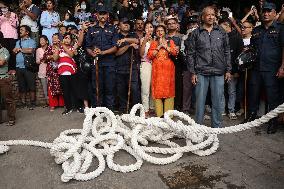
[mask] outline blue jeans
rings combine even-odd
[[[224,76],[205,76],[197,74],[197,82],[195,90],[196,98],[196,122],[199,124],[203,124],[204,119],[205,103],[209,85],[210,82],[211,95],[212,107],[211,123],[212,127],[217,128],[221,127],[222,125],[222,111],[223,109],[222,104],[222,100],[224,92]]]
[[[228,91],[228,109],[229,113],[234,113],[235,111],[236,95],[237,91],[236,93],[238,78],[232,77],[230,81],[227,83]],[[223,94],[222,101],[222,106],[223,108],[222,113],[225,113],[225,108],[226,104],[224,95]]]

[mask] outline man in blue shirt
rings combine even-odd
[[[24,25],[20,27],[20,40],[16,41],[16,45],[13,51],[16,55],[16,73],[18,82],[19,92],[22,107],[25,107],[26,103],[25,101],[26,97],[26,93],[29,92],[30,94],[30,102],[29,109],[32,111],[35,105],[35,84],[36,74],[26,69],[24,62],[24,55],[22,54],[35,54],[36,44],[35,40],[30,38],[31,30],[29,26]]]
[[[102,6],[98,8],[97,19],[98,17],[98,23],[94,26],[89,29],[86,36],[86,44],[87,52],[96,60],[97,60],[96,64],[98,64],[98,79],[96,76],[96,67],[97,66],[93,65],[92,70],[92,94],[91,99],[92,107],[101,106],[105,106],[112,110],[114,106],[114,102],[115,100],[114,96],[115,76],[115,54],[117,51],[117,32],[114,26],[109,24],[107,21],[109,16],[109,14],[105,7]],[[98,89],[96,85],[97,81],[99,84]],[[96,93],[97,89],[99,90],[99,94]],[[97,97],[99,97],[97,103]]]
[[[261,85],[263,84],[266,91],[267,99],[269,107],[269,110],[273,110],[281,103],[280,94],[279,78],[284,76],[283,75],[284,62],[282,57],[284,56],[283,52],[284,44],[284,29],[283,25],[275,21],[276,14],[276,7],[274,3],[264,3],[262,12],[263,24],[257,27],[253,30],[252,36],[251,43],[256,50],[257,54],[257,59],[256,64],[251,72],[250,76],[249,85],[249,117],[246,121],[253,121],[256,117],[256,113],[258,109],[260,93]],[[267,133],[270,134],[275,133],[277,129],[277,119],[272,119],[268,126]]]

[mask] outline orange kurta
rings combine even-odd
[[[173,61],[170,59],[169,54],[167,50],[163,48],[161,48],[156,56],[152,55],[157,48],[159,44],[157,41],[153,41],[150,46],[147,56],[148,56],[148,58],[152,60],[152,95],[153,99],[169,98],[174,97],[175,97],[175,67]],[[174,56],[177,54],[174,42],[171,39],[169,42],[171,54]]]

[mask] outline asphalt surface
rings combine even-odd
[[[91,181],[81,182],[73,180],[67,183],[63,183],[59,178],[63,172],[60,165],[57,165],[49,154],[49,150],[36,147],[12,146],[8,153],[0,155],[0,189],[64,189],[62,188],[74,189],[81,188],[86,189],[90,188],[95,189],[168,189],[199,188],[262,189],[284,189],[284,129],[280,129],[275,135],[266,135],[266,126],[264,126],[234,134],[219,135],[220,145],[218,150],[215,154],[205,157],[200,157],[191,153],[184,154],[182,158],[176,162],[168,165],[160,166],[148,163],[144,163],[140,170],[130,173],[121,173],[113,171],[107,168],[100,176]],[[74,112],[70,115],[66,116],[61,115],[63,109],[57,109],[53,112],[49,112],[47,108],[37,107],[33,112],[26,109],[17,111],[17,124],[13,127],[8,127],[3,124],[0,125],[0,141],[15,139],[23,139],[38,140],[47,142],[51,142],[63,131],[67,129],[82,128],[84,115]],[[129,155],[123,152],[118,152],[115,157],[115,161],[122,164],[134,163],[134,159]],[[233,125],[241,121],[241,119],[233,122],[224,117],[224,126]],[[97,162],[95,162],[92,170],[96,169]]]

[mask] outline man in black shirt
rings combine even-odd
[[[259,26],[254,29],[252,34],[251,43],[256,50],[257,54],[257,59],[256,64],[251,72],[250,76],[249,85],[249,118],[245,121],[253,121],[256,117],[256,113],[258,108],[261,85],[262,83],[266,90],[267,99],[270,111],[278,106],[281,103],[280,94],[279,78],[284,77],[284,56],[283,52],[284,46],[284,29],[283,25],[275,21],[276,14],[276,7],[274,3],[265,3],[262,10],[263,24]],[[269,134],[275,133],[277,129],[277,123],[276,119],[272,119],[266,132]]]
[[[116,54],[116,79],[117,93],[119,101],[119,111],[125,113],[125,110],[127,110],[127,104],[131,94],[132,104],[133,105],[140,102],[140,95],[141,95],[138,81],[139,75],[140,59],[138,47],[139,47],[139,42],[138,37],[135,33],[130,33],[130,24],[128,18],[123,18],[120,20],[119,27],[120,31],[118,39],[118,46],[119,48]],[[129,88],[130,86],[130,94],[128,94]]]

